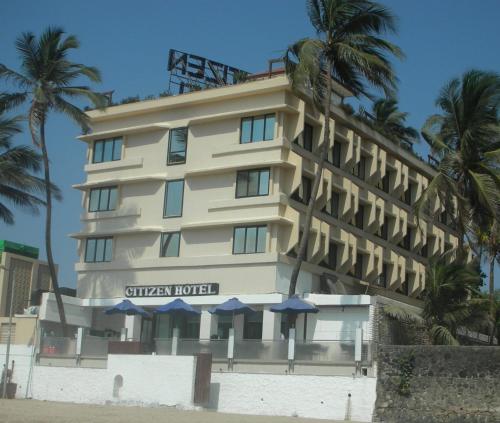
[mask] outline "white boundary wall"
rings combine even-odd
[[[350,410],[350,420],[361,422],[371,422],[376,396],[376,379],[364,377],[360,378],[333,376],[278,375],[225,373],[212,373],[211,400],[212,406],[221,412],[244,414],[283,416],[294,416],[323,419],[344,420],[348,412],[348,394],[351,393]]]
[[[74,368],[39,366],[35,367],[32,385],[32,398],[43,400],[84,403],[103,404],[109,402],[143,405],[158,405],[192,407],[194,391],[195,357],[191,356],[116,355],[108,355],[107,369]],[[121,377],[122,383],[115,383],[117,377]]]
[[[19,345],[13,344],[15,345],[11,345],[9,357],[9,368],[11,368],[11,364],[14,359],[15,364],[14,367],[13,382],[17,384],[16,398],[25,398],[26,394],[26,388],[28,383],[30,368],[34,359],[32,355],[33,351],[33,347],[29,346]],[[0,375],[5,364],[6,344],[0,344]]]

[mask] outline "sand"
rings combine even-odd
[[[319,423],[326,420],[307,419],[288,417],[275,417],[239,415],[219,413],[212,411],[186,411],[168,407],[149,408],[132,406],[101,405],[87,405],[29,400],[0,400],[0,423],[7,423],[130,423],[160,423],[164,422],[175,423],[259,423],[267,422],[274,423]]]

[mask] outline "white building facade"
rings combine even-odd
[[[82,231],[71,235],[78,240],[79,261],[75,266],[78,276],[76,301],[90,311],[93,330],[117,337],[124,316],[104,316],[103,309],[128,298],[150,310],[179,296],[202,311],[201,317],[180,321],[181,338],[218,339],[227,337],[230,320],[210,314],[207,309],[234,296],[257,309],[256,315],[236,317],[235,336],[245,339],[279,340],[283,335],[282,316],[269,312],[269,307],[286,299],[307,202],[323,141],[324,117],[313,108],[306,95],[296,95],[284,74],[236,85],[111,107],[103,111],[89,111],[93,131],[78,138],[87,144],[86,181],[73,187],[82,191]],[[441,219],[422,217],[419,222],[411,209],[434,174],[431,167],[344,113],[343,109],[332,104],[330,155],[317,196],[307,260],[301,270],[296,292],[320,307],[321,313],[297,321],[298,336],[311,340],[353,339],[355,328],[364,328],[366,339],[370,338],[375,294],[418,307],[418,296],[425,287],[425,268],[428,257],[456,247],[458,240],[455,231],[446,224],[446,214],[436,199],[431,213]],[[130,337],[146,341],[171,336],[173,323],[165,316],[142,322],[139,317],[126,317]],[[349,95],[342,87],[336,85],[336,94],[341,97]]]

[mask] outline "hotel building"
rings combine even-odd
[[[286,298],[305,212],[323,140],[324,116],[313,108],[307,93],[296,94],[283,72],[251,77],[248,82],[88,112],[93,132],[78,137],[87,144],[86,181],[73,186],[82,192],[81,232],[70,235],[78,240],[77,295],[81,304],[90,310],[93,330],[119,331],[124,317],[104,316],[102,309],[131,296],[134,303],[151,308],[170,301],[170,296],[179,296],[202,310],[201,319],[183,321],[181,337],[208,339],[227,336],[228,320],[209,314],[208,308],[234,296],[258,309],[255,315],[236,319],[236,333],[245,338],[279,339],[282,335],[281,316],[269,312],[269,306]],[[335,83],[335,100],[331,108],[329,156],[318,192],[306,260],[302,266],[296,291],[322,308],[305,326],[300,318],[297,329],[309,339],[328,339],[362,327],[370,337],[375,299],[394,301],[417,307],[419,294],[425,289],[425,270],[428,258],[457,247],[458,239],[438,199],[430,207],[429,214],[417,219],[412,208],[436,172],[431,166],[344,112],[340,101],[351,94]],[[161,318],[148,321],[126,316],[130,337],[168,337],[170,324]]]

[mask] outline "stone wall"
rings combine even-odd
[[[500,347],[438,346],[415,345],[409,346],[383,346],[378,348],[378,364],[377,397],[375,407],[375,421],[389,423],[443,423],[476,422],[492,423],[500,421]],[[403,376],[405,367],[413,369],[407,379]],[[405,387],[405,379],[408,383]]]

